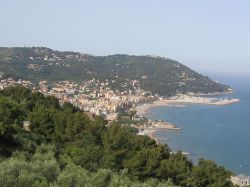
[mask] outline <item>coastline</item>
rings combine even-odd
[[[225,95],[233,93],[231,92],[227,93],[222,93],[220,94],[216,93],[202,96],[194,95],[182,95],[176,96],[166,99],[159,99],[155,101],[152,103],[147,103],[137,106],[136,107],[137,115],[142,118],[150,118],[150,110],[153,108],[164,106],[177,107],[186,107],[186,105],[191,104],[210,105],[221,106],[233,104],[241,101],[239,100],[241,99],[223,99],[211,97],[204,97],[207,96]],[[160,138],[157,138],[156,134],[154,134],[158,131],[173,130],[177,130],[177,131],[182,130],[175,125],[170,123],[171,122],[166,122],[167,124],[168,125],[162,128],[154,127],[148,128],[150,127],[144,127],[138,128],[137,126],[137,129],[141,130],[142,135],[146,135],[153,139],[159,144],[160,144]],[[186,152],[183,154],[187,155],[191,155],[191,153],[186,153]]]
[[[157,107],[165,106],[184,107],[188,104],[195,104],[210,105],[221,106],[233,104],[241,101],[239,100],[241,99],[223,99],[206,97],[189,95],[179,95],[181,96],[176,96],[166,99],[159,99],[152,103],[147,103],[137,106],[136,107],[137,115],[140,117],[148,117],[149,111],[151,109]],[[217,92],[215,95],[217,94],[218,96]],[[222,94],[227,94],[225,93],[224,93]]]
[[[148,120],[147,124],[134,125],[133,127],[134,127],[139,130],[138,135],[144,135],[148,136],[153,139],[158,143],[160,143],[159,140],[160,139],[156,137],[155,132],[162,131],[170,131],[168,130],[175,131],[179,131],[182,129],[180,128],[179,128],[175,125],[167,121],[157,120]]]
[[[152,103],[147,103],[140,105],[136,107],[137,115],[140,117],[147,117],[147,115],[150,109],[157,107],[164,106],[170,106],[170,104],[168,100],[166,99],[160,99],[158,100],[157,100]]]
[[[150,137],[151,139],[156,140],[154,141],[158,144],[161,144],[160,140],[163,140],[168,141],[168,139],[166,138],[157,138],[157,137],[155,133],[159,130],[144,130],[145,134],[146,135]],[[185,152],[181,151],[182,154],[188,156],[193,155],[189,152]],[[176,154],[178,152],[174,151],[169,152],[172,154]]]
[[[160,139],[156,137],[156,134],[155,133],[159,130],[154,130],[150,129],[152,130],[146,129],[142,129],[144,130],[140,131],[139,135],[144,135],[149,137],[154,140],[156,140],[154,141],[158,144],[160,144]]]

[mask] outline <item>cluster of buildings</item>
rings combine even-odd
[[[1,90],[8,87],[13,86],[22,85],[22,86],[33,90],[34,89],[35,89],[34,85],[31,81],[27,80],[21,80],[23,79],[15,80],[12,78],[4,78],[6,79],[1,78],[1,75],[0,77],[0,90]]]
[[[112,90],[109,83],[116,80],[106,80],[103,82],[99,80],[94,79],[78,83],[71,81],[62,81],[51,83],[49,83],[45,80],[40,81],[38,84],[35,84],[30,81],[24,80],[15,80],[11,78],[6,79],[0,79],[0,89],[11,86],[21,85],[30,89],[34,91],[38,91],[46,95],[50,95],[54,96],[59,99],[60,103],[68,102],[78,107],[82,110],[90,113],[96,115],[100,115],[111,121],[115,119],[117,115],[120,110],[128,110],[132,107],[138,104],[154,100],[156,96],[152,95],[151,93],[140,88],[139,84],[135,81],[131,81],[130,83],[133,89],[129,89],[125,91]]]
[[[63,62],[65,61],[70,61],[74,60],[75,61],[79,61],[84,62],[82,61],[87,61],[89,56],[88,54],[77,53],[69,52],[65,52],[66,54],[64,55],[59,52],[54,52],[51,50],[50,49],[41,47],[42,48],[38,48],[34,49],[34,51],[35,53],[29,56],[28,57],[28,58],[31,62],[36,60],[40,60],[47,61],[49,66],[52,65],[58,65],[69,66],[71,65]],[[32,63],[28,65],[28,68],[34,70],[34,71],[38,71],[42,69],[44,66],[45,65],[41,65],[33,64]]]

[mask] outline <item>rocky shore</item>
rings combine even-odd
[[[160,131],[172,130],[179,131],[182,129],[166,121],[158,120],[148,120],[148,122],[143,124],[137,125],[135,125],[133,126],[139,130],[138,135],[144,135],[148,136],[153,139],[158,143],[160,143],[158,138],[155,136],[155,132]]]

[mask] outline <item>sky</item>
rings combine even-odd
[[[202,73],[213,74],[228,74],[250,76],[250,0],[244,0],[137,0],[27,0],[0,0],[0,46],[4,47],[41,46],[47,47],[58,50],[83,52],[95,55],[125,54],[146,55],[156,55],[174,59]]]

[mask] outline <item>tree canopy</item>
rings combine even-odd
[[[69,104],[60,105],[57,99],[53,97],[44,96],[38,93],[33,93],[25,88],[19,87],[3,89],[0,93],[0,154],[1,158],[0,165],[0,187],[4,184],[8,186],[45,186],[172,186],[176,185],[185,186],[233,186],[228,180],[231,173],[221,166],[217,166],[214,162],[202,159],[196,166],[185,156],[180,152],[173,154],[167,145],[159,145],[152,139],[146,136],[138,136],[132,127],[115,124],[108,125],[100,116],[93,119],[88,118],[83,112]],[[23,125],[24,120],[30,123],[30,130],[25,129]]]

